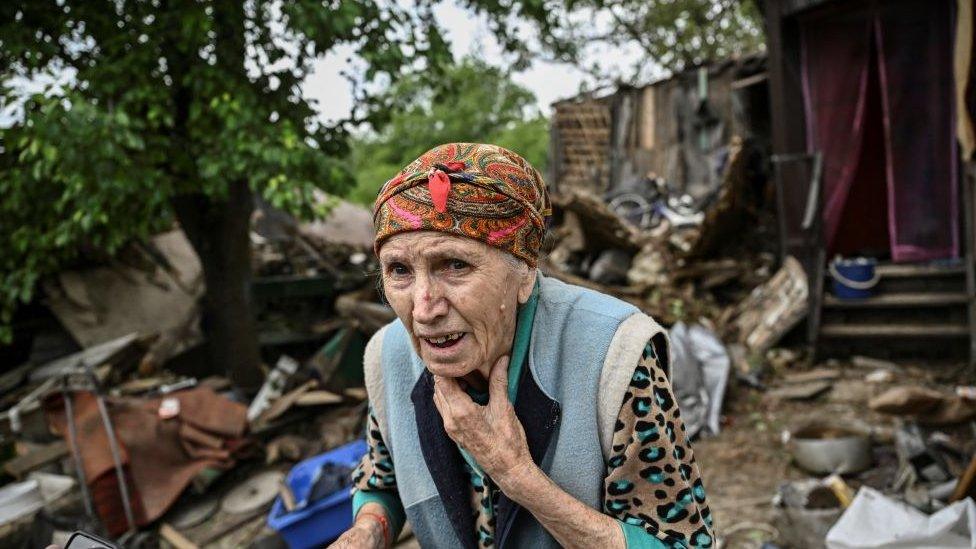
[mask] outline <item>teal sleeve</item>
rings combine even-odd
[[[370,502],[380,504],[386,511],[387,517],[391,531],[391,539],[396,541],[405,522],[405,512],[402,503],[395,492],[381,490],[369,491],[356,490],[353,495],[352,504],[352,515],[354,520],[362,506]]]
[[[675,549],[649,533],[640,526],[623,522],[617,519],[625,538],[627,549]]]

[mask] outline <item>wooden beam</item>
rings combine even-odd
[[[159,535],[176,549],[197,549],[200,547],[193,543],[177,530],[167,523],[163,523],[159,530]]]
[[[969,327],[965,324],[824,324],[821,329],[820,334],[824,337],[847,338],[876,337],[882,338],[889,337],[957,337],[969,335]]]
[[[68,455],[69,451],[67,443],[62,440],[60,440],[23,455],[8,460],[4,465],[4,470],[12,476],[18,479],[22,479],[30,472],[64,457]]]

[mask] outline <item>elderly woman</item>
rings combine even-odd
[[[407,519],[423,547],[711,547],[711,517],[697,466],[669,383],[668,347],[665,330],[637,309],[617,299],[541,276],[536,267],[550,209],[548,193],[539,173],[517,154],[490,144],[446,144],[429,151],[385,184],[374,204],[375,248],[380,260],[384,293],[399,318],[374,335],[367,348],[364,367],[369,398],[368,439],[370,448],[354,475],[354,524],[333,547],[389,547]]]

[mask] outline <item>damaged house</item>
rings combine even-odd
[[[777,190],[781,253],[799,258],[812,282],[807,339],[822,351],[834,354],[860,353],[929,355],[936,359],[976,361],[974,329],[973,201],[972,56],[972,2],[898,0],[889,2],[809,0],[769,0],[762,3],[767,31],[773,172]]]
[[[551,134],[549,182],[557,192],[570,188],[585,188],[600,194],[638,191],[647,176],[662,178],[676,191],[686,193],[696,200],[703,200],[718,189],[733,136],[754,140],[761,149],[768,141],[768,98],[764,55],[755,55],[740,59],[722,61],[686,71],[642,87],[623,86],[609,94],[585,94],[555,103]]]

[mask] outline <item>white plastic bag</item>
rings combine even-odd
[[[893,500],[870,488],[862,487],[851,505],[827,534],[826,545],[828,549],[909,548],[967,548],[976,549],[976,506],[970,498],[957,502],[930,516],[906,504]]]

